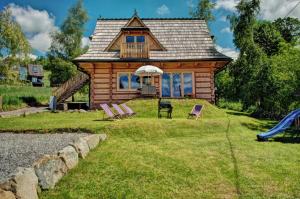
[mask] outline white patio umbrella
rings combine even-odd
[[[135,71],[135,74],[138,75],[145,75],[150,76],[159,75],[163,74],[163,71],[159,68],[155,66],[149,65],[144,65],[146,66],[142,66]],[[148,91],[149,93],[149,89],[150,89],[148,86]]]
[[[163,71],[159,68],[155,66],[149,65],[144,65],[146,66],[142,66],[135,71],[135,74],[138,75],[149,75],[147,76],[155,75],[159,75],[163,74]]]

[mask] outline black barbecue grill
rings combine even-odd
[[[161,97],[158,102],[158,118],[161,118],[162,116],[162,112],[166,112],[167,114],[167,118],[170,118],[171,120],[172,116],[172,112],[173,108],[171,104],[171,102],[167,101],[163,101],[162,102]]]

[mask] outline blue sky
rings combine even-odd
[[[77,1],[75,0],[0,0],[0,10],[10,4],[13,15],[24,31],[34,49],[34,54],[44,54],[51,43],[50,32],[59,28],[66,16],[68,8]],[[100,16],[107,18],[118,18],[131,17],[136,8],[140,17],[190,17],[189,12],[190,8],[196,5],[199,0],[84,0],[84,4],[89,16],[89,20],[86,26],[85,37],[83,43],[87,43],[87,37],[91,35],[94,29],[97,18]],[[235,11],[235,6],[239,0],[215,0],[216,8],[213,12],[215,16],[216,20],[210,24],[212,34],[215,35],[217,45],[219,50],[232,56],[236,56],[237,53],[232,41],[233,38],[229,28],[229,22],[225,20],[227,16]],[[282,17],[299,0],[264,0],[261,5],[262,9],[261,14],[262,18],[271,20],[278,17]],[[292,15],[299,18],[300,8],[297,8]]]

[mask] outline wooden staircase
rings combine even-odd
[[[63,102],[70,97],[85,85],[89,80],[89,76],[86,74],[82,72],[78,72],[76,75],[67,81],[59,87],[54,90],[53,91],[53,96],[56,96],[57,103],[59,103]]]

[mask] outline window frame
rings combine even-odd
[[[135,39],[136,40],[134,35],[126,35],[125,40],[126,43],[135,43]],[[133,37],[133,42],[128,42],[127,39],[129,37]]]
[[[143,34],[139,35],[132,35],[128,34],[130,35],[125,35],[125,43],[146,43],[146,35],[141,35]],[[132,42],[127,42],[127,37],[134,37],[134,41]],[[137,37],[144,37],[144,42],[139,42],[137,41]]]
[[[168,73],[170,76],[170,88],[171,96],[169,97],[162,97],[162,76],[160,76],[160,97],[163,98],[177,98],[179,97],[174,97],[173,84],[173,74],[180,74],[181,80],[181,96],[178,98],[183,98],[185,97],[184,90],[184,74],[191,74],[192,76],[192,93],[191,93],[194,97],[195,93],[195,84],[196,84],[195,80],[194,71],[177,71],[167,72],[167,71],[164,73]]]
[[[143,83],[142,79],[144,76],[148,76],[149,75],[136,75],[139,76],[141,80],[140,83],[140,87],[136,89],[132,89],[131,86],[131,76],[136,74],[133,73],[135,72],[117,72],[117,91],[120,92],[136,91],[140,88],[142,88]],[[128,78],[128,89],[124,89],[120,88],[120,78],[119,80],[120,74],[127,74]],[[151,78],[151,85],[154,85],[154,77],[152,76],[150,76]]]

